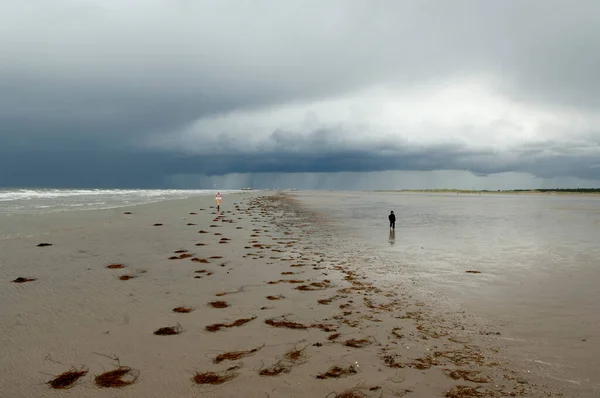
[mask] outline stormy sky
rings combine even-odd
[[[327,0],[216,0],[0,0],[0,186],[238,188],[244,186],[334,189],[437,188],[501,189],[537,187],[600,186],[600,2],[596,0],[450,0]]]

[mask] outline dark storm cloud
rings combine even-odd
[[[600,3],[596,1],[442,1],[225,1],[121,1],[65,0],[24,2],[0,0],[0,185],[160,185],[172,174],[224,174],[232,172],[303,172],[458,169],[483,174],[522,170],[540,176],[570,175],[598,179],[597,154],[599,129],[574,132],[590,136],[582,143],[570,143],[570,130],[557,133],[546,142],[517,143],[509,150],[448,143],[408,144],[401,131],[390,131],[397,139],[375,141],[354,131],[351,144],[346,143],[341,132],[334,141],[325,133],[290,134],[283,126],[255,145],[245,145],[246,138],[259,133],[249,130],[218,136],[218,156],[206,150],[192,151],[185,145],[148,146],[157,136],[175,142],[180,132],[198,120],[240,111],[267,109],[283,104],[308,103],[350,95],[375,84],[390,87],[401,93],[424,84],[444,86],[447,80],[484,75],[496,82],[498,92],[512,102],[585,111],[593,119],[600,111],[600,81],[596,76],[600,66]],[[202,135],[196,146],[217,142]]]

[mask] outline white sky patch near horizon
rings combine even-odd
[[[578,143],[585,144],[588,153],[598,150],[587,143],[593,131],[600,127],[600,116],[572,109],[516,101],[502,95],[491,78],[477,77],[441,82],[433,82],[405,91],[387,86],[375,86],[348,96],[307,103],[289,103],[276,107],[247,111],[239,111],[198,119],[184,130],[152,140],[150,146],[179,148],[192,153],[218,152],[221,144],[229,151],[233,147],[242,152],[262,149],[307,150],[306,145],[312,145],[313,150],[324,149],[314,147],[315,141],[300,142],[321,129],[330,133],[320,142],[324,145],[335,145],[336,149],[353,148],[365,142],[394,142],[402,145],[419,147],[446,144],[453,144],[470,149],[485,149],[502,152],[528,144],[553,142],[570,143],[570,148],[577,148]],[[278,146],[277,138],[285,138]]]

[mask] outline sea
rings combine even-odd
[[[105,209],[122,208],[174,199],[184,199],[199,196],[215,196],[218,191],[223,195],[244,191],[232,190],[174,190],[114,189],[0,189],[0,239],[4,239],[19,236],[24,236],[39,226],[39,222],[47,222],[48,218],[35,217],[41,214],[57,214],[69,212],[81,212]]]
[[[464,194],[358,192],[293,192],[301,202],[327,216],[334,223],[341,247],[365,247],[360,259],[362,268],[381,285],[410,292],[425,299],[441,311],[449,311],[464,319],[471,319],[482,326],[480,332],[497,336],[495,342],[507,356],[519,361],[523,368],[572,388],[573,397],[600,397],[600,216],[600,195]],[[395,231],[390,230],[387,216],[393,210],[397,218]]]

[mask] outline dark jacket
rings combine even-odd
[[[390,214],[388,218],[390,222],[395,222],[396,220],[396,218],[394,214]]]

